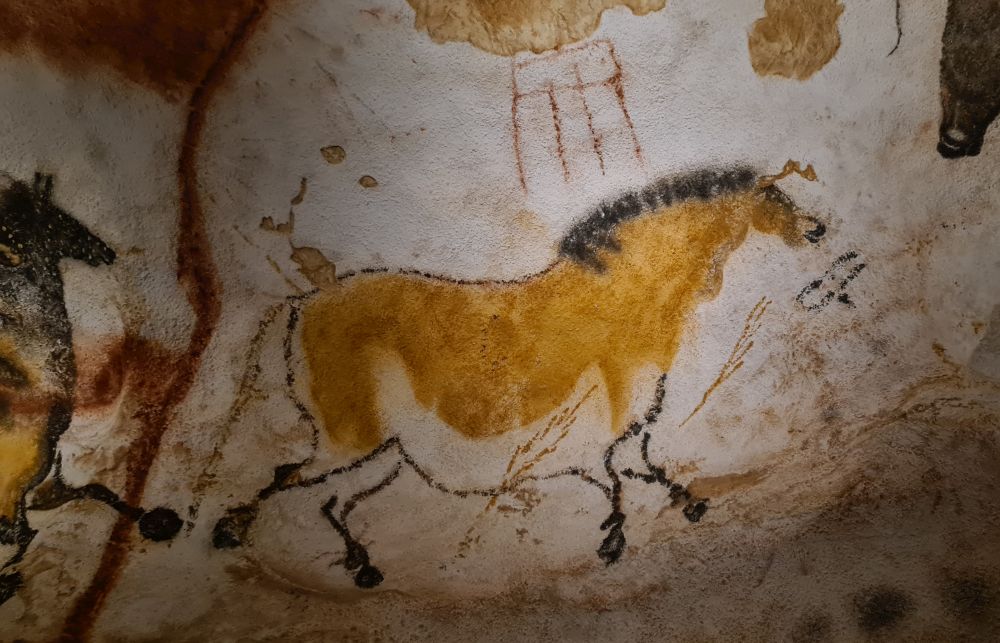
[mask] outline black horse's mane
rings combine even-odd
[[[661,208],[696,200],[706,201],[725,195],[746,191],[756,186],[761,174],[756,170],[744,164],[725,168],[700,169],[659,179],[640,190],[632,190],[598,206],[585,218],[575,223],[561,241],[558,247],[559,258],[578,262],[599,272],[603,271],[605,267],[599,256],[598,251],[621,251],[620,245],[615,235],[617,227],[620,223]],[[558,260],[539,272],[514,279],[461,279],[414,269],[393,269],[386,267],[369,267],[337,274],[338,281],[366,274],[395,274],[419,277],[461,285],[507,285],[523,283],[549,271],[557,265]],[[793,200],[775,185],[768,185],[759,189],[762,198],[780,203],[788,209],[798,209]],[[812,243],[817,243],[826,231],[825,225],[813,217],[809,217],[817,226],[803,236]],[[290,301],[311,297],[320,290],[316,289],[303,294],[291,296]]]
[[[626,192],[614,200],[606,201],[597,207],[585,218],[576,223],[561,241],[559,247],[559,255],[601,271],[603,267],[598,251],[619,251],[620,247],[615,234],[620,223],[658,209],[694,200],[706,201],[721,196],[747,190],[756,184],[759,173],[749,166],[735,166],[728,168],[715,168],[701,169],[660,179],[642,189]],[[774,188],[785,199],[784,195]]]

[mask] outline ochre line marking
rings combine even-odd
[[[197,152],[200,145],[207,112],[213,97],[266,12],[267,0],[258,0],[237,26],[227,44],[223,47],[188,101],[188,112],[177,169],[180,198],[177,250],[177,275],[195,315],[195,324],[185,353],[172,364],[156,364],[149,367],[173,373],[174,377],[161,398],[151,401],[137,418],[144,423],[143,432],[129,448],[124,501],[134,506],[140,506],[151,467],[178,405],[187,396],[197,373],[202,356],[212,336],[221,311],[218,281],[197,186]],[[121,515],[114,525],[97,569],[88,587],[78,598],[64,625],[60,641],[86,641],[127,560],[130,551],[133,521]]]

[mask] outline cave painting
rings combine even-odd
[[[596,40],[565,48],[547,55],[512,61],[512,130],[516,165],[522,190],[529,192],[529,186],[547,186],[556,181],[586,180],[599,172],[603,176],[610,170],[634,173],[644,163],[642,149],[626,102],[622,66],[613,44],[608,40]],[[595,122],[594,113],[602,117]]]
[[[806,80],[822,68],[834,57],[840,46],[840,38],[837,23],[844,8],[837,0],[765,0],[765,16],[755,22],[750,32],[748,42],[751,63],[754,70],[759,76],[776,75],[799,80]]]
[[[813,217],[804,215],[774,182],[792,172],[814,178],[811,167],[804,171],[791,161],[779,176],[763,177],[750,168],[706,169],[662,180],[603,204],[571,228],[559,246],[560,258],[544,271],[515,281],[464,282],[428,274],[373,269],[339,276],[337,286],[289,298],[283,348],[288,364],[286,394],[310,423],[328,439],[315,436],[312,445],[327,444],[348,463],[317,476],[306,477],[298,472],[313,459],[277,467],[273,481],[250,502],[231,508],[216,525],[213,538],[218,549],[244,545],[262,502],[280,491],[316,485],[384,456],[396,458],[394,467],[382,481],[345,502],[338,512],[336,495],[322,509],[348,549],[344,562],[359,587],[373,587],[384,579],[365,548],[352,536],[345,519],[358,503],[390,485],[405,464],[434,489],[462,496],[496,497],[511,490],[509,483],[496,488],[464,490],[445,484],[411,456],[402,438],[385,424],[378,392],[379,359],[396,359],[405,367],[415,399],[464,439],[477,439],[523,429],[564,407],[585,371],[596,367],[603,378],[611,410],[610,445],[596,457],[603,480],[582,469],[567,469],[556,475],[574,476],[602,490],[612,510],[600,528],[608,532],[596,553],[608,565],[619,559],[625,547],[621,476],[663,486],[690,521],[696,522],[707,509],[706,499],[696,498],[647,458],[648,430],[660,414],[665,376],[660,379],[653,402],[639,421],[629,418],[632,385],[640,369],[652,365],[662,373],[669,372],[688,321],[696,306],[720,292],[726,260],[753,231],[777,236],[790,246],[819,240],[826,228]],[[618,470],[614,454],[640,437],[645,471]],[[295,369],[291,361],[300,324],[300,347],[308,373],[309,405],[297,398]],[[747,324],[756,323],[767,304],[760,304]],[[517,485],[542,481],[529,476],[517,478]],[[271,310],[268,326],[276,321],[278,310]],[[247,372],[260,373],[252,363]]]
[[[147,536],[156,539],[170,538],[179,528],[179,520],[171,510],[157,509],[148,512],[125,505],[113,493],[96,484],[78,490],[65,485],[59,476],[56,450],[59,437],[69,426],[74,406],[77,371],[72,345],[72,331],[64,300],[63,280],[58,266],[63,259],[79,260],[95,267],[115,262],[115,251],[52,201],[53,177],[36,174],[33,185],[4,176],[5,187],[0,195],[0,544],[16,548],[0,570],[0,603],[11,597],[21,584],[21,575],[14,570],[36,533],[28,524],[27,509],[49,509],[79,498],[89,498],[104,502],[140,521]],[[55,465],[57,472],[50,483],[29,507],[27,498],[49,475]]]
[[[415,12],[415,28],[427,32],[435,42],[467,42],[484,51],[503,56],[510,56],[520,52],[540,53],[582,40],[593,33],[599,26],[602,14],[609,9],[622,6],[641,16],[664,8],[667,0],[407,0]]]
[[[942,109],[938,147],[938,151],[945,159],[979,155],[986,131],[1000,112],[1000,0],[949,0],[946,23],[942,38],[942,51],[940,77],[940,90]]]

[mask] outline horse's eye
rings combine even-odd
[[[26,387],[29,383],[27,375],[18,367],[6,358],[0,357],[0,386],[5,386],[9,388],[17,389]]]

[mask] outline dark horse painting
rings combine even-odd
[[[72,328],[65,304],[60,262],[64,259],[80,260],[94,267],[113,264],[117,255],[108,245],[52,201],[53,177],[36,173],[33,184],[4,176],[6,185],[0,195],[0,544],[15,549],[0,569],[0,604],[12,596],[23,582],[20,574],[14,570],[37,532],[28,525],[28,509],[50,509],[75,499],[88,498],[103,502],[137,520],[144,536],[156,540],[170,539],[179,529],[180,521],[174,512],[163,508],[147,511],[127,506],[112,491],[95,484],[75,489],[62,482],[56,452],[58,440],[69,426],[72,416],[77,375],[72,343]],[[37,492],[50,473],[54,475],[44,494]]]
[[[938,148],[939,153],[947,159],[978,155],[983,144],[985,133],[1000,111],[1000,0],[949,0],[946,24],[942,38],[941,87],[942,116]]]

